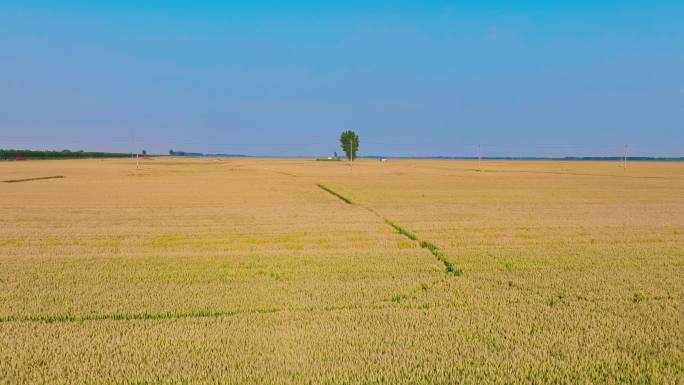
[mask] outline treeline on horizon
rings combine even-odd
[[[60,159],[83,158],[115,158],[130,157],[131,153],[94,152],[63,150],[59,151],[51,150],[26,150],[4,149],[0,149],[0,159],[3,160],[30,159]]]
[[[0,149],[0,160],[33,159],[61,159],[84,158],[122,158],[134,155],[133,153],[97,152],[78,150],[80,151],[62,150],[30,150]],[[556,160],[579,161],[619,161],[624,159],[616,156],[608,157],[595,156],[577,157],[573,156],[561,157],[502,157],[482,157],[483,160]],[[477,157],[439,156],[416,156],[412,157],[367,155],[358,157],[361,159],[380,159],[384,158],[393,159],[407,159],[462,160],[474,160],[478,159]],[[238,154],[209,154],[170,150],[168,155],[183,157],[249,157],[248,155]],[[661,157],[633,156],[626,159],[629,161],[684,161],[684,157]],[[146,156],[156,156],[147,154],[144,150],[141,155]]]
[[[239,154],[227,154],[223,153],[209,154],[194,152],[179,151],[169,150],[169,156],[188,157],[247,157],[247,155]]]

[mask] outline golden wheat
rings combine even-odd
[[[65,177],[0,185],[0,383],[209,383],[450,384],[454,383],[677,384],[684,381],[684,168],[681,163],[631,163],[625,171],[615,162],[500,162],[438,161],[359,161],[352,170],[343,163],[290,159],[158,159],[137,168],[130,160],[33,161],[0,163],[0,180],[31,179],[60,174]]]

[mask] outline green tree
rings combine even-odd
[[[352,161],[357,158],[357,153],[359,146],[359,137],[354,131],[348,130],[341,133],[340,142],[342,150],[344,151],[346,155],[348,160]]]

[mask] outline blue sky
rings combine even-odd
[[[616,155],[626,143],[634,155],[684,156],[684,4],[680,1],[570,1],[562,2],[522,1],[452,2],[440,1],[251,2],[171,1],[4,1],[0,2],[0,147],[131,151],[133,136],[150,152],[165,152],[169,149],[261,155],[324,155],[340,149],[337,141],[340,131],[351,128],[361,135],[361,154],[402,155],[474,155],[480,143],[485,155]]]

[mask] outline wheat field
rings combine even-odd
[[[357,161],[352,169],[342,162],[321,162],[305,159],[199,159],[163,157],[145,161],[138,170],[130,159],[0,162],[0,182],[0,383],[5,384],[210,384],[684,384],[684,163],[631,162],[625,170],[616,162],[500,161],[433,161],[423,160]]]

